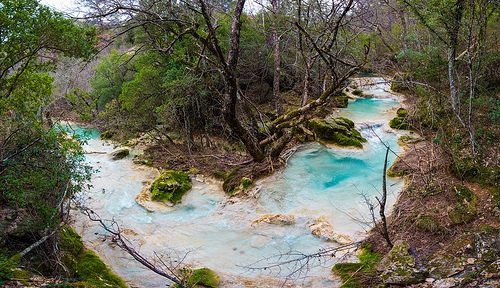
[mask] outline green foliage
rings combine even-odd
[[[7,280],[11,279],[14,275],[14,268],[16,268],[17,267],[14,261],[13,261],[6,256],[2,254],[0,254],[0,281],[3,280]],[[2,282],[0,282],[1,286]]]
[[[25,209],[28,214],[27,219],[23,223],[25,230],[36,231],[58,226],[60,219],[59,206],[62,201],[81,190],[89,179],[92,169],[84,164],[85,157],[78,139],[69,139],[59,132],[62,128],[45,131],[35,122],[17,123],[12,129],[8,139],[3,145],[9,148],[2,158],[0,179],[4,186],[0,193],[0,201],[18,209]]]
[[[69,19],[64,18],[62,13],[52,11],[49,7],[41,5],[35,0],[3,0],[0,6],[0,21],[2,25],[0,37],[0,92],[6,96],[19,87],[25,87],[21,82],[32,83],[37,81],[26,81],[31,77],[26,77],[19,83],[20,78],[24,73],[33,74],[38,71],[50,68],[54,66],[52,61],[36,61],[40,51],[49,52],[55,52],[65,56],[89,58],[96,50],[94,46],[96,42],[96,33],[95,29],[82,26]]]
[[[98,111],[102,110],[105,105],[113,100],[118,98],[122,92],[122,85],[128,81],[132,80],[135,73],[133,65],[133,61],[131,64],[132,55],[124,54],[119,54],[116,50],[112,50],[110,54],[101,61],[95,69],[95,75],[89,80],[92,87],[92,97]]]
[[[167,200],[174,204],[178,202],[182,199],[182,196],[192,188],[190,176],[186,173],[182,171],[177,171],[169,170],[162,173],[152,184],[150,189],[151,191],[151,199],[161,201]]]

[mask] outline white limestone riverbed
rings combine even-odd
[[[226,196],[222,191],[220,182],[200,176],[194,176],[193,187],[180,204],[173,207],[167,207],[151,212],[136,203],[135,197],[160,174],[156,169],[134,164],[131,157],[113,162],[108,154],[119,149],[97,138],[89,140],[85,147],[88,162],[99,170],[92,178],[93,188],[82,196],[86,204],[104,219],[113,219],[124,229],[123,233],[135,249],[145,256],[166,255],[183,258],[183,263],[197,267],[207,267],[221,274],[225,287],[275,287],[283,283],[286,270],[280,275],[266,270],[248,270],[245,266],[259,260],[290,250],[312,253],[322,248],[338,244],[334,239],[340,242],[363,239],[369,218],[362,194],[371,199],[381,191],[382,171],[385,147],[381,140],[396,151],[400,151],[396,141],[398,137],[387,125],[389,119],[394,116],[399,103],[385,95],[380,98],[360,99],[353,102],[339,115],[353,119],[364,137],[368,139],[363,149],[348,149],[322,146],[314,143],[300,147],[290,159],[286,168],[272,176],[257,182],[254,192],[255,198],[242,200]],[[119,275],[134,287],[165,287],[169,282],[145,268],[111,242],[102,228],[75,211],[75,230],[79,233],[87,246],[93,250]],[[309,287],[337,287],[341,283],[331,272],[331,268],[337,259],[331,258],[308,271],[307,277],[299,279],[293,285],[299,284]],[[271,214],[281,214],[293,217],[294,221],[291,225],[276,225],[257,220]],[[389,182],[390,202],[394,202],[403,182],[392,178]],[[321,228],[324,237],[314,236],[311,232],[317,227]],[[392,154],[390,163],[396,158]]]

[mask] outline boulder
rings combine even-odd
[[[296,222],[293,215],[290,216],[281,214],[268,214],[258,218],[258,219],[252,222],[252,226],[256,224],[264,223],[283,226],[288,225],[292,225]]]
[[[346,147],[351,146],[361,148],[363,147],[362,143],[367,142],[367,140],[361,136],[360,132],[355,129],[354,124],[351,120],[341,117],[329,119],[319,120],[310,120],[308,123],[308,128],[314,132],[316,139],[322,142],[329,144],[334,144]]]
[[[151,199],[157,201],[163,201],[167,200],[174,204],[178,202],[182,199],[182,196],[192,188],[191,180],[190,176],[186,173],[182,171],[177,171],[169,170],[162,173],[152,184],[150,189],[151,193]]]
[[[309,227],[311,230],[311,234],[314,236],[322,237],[327,239],[328,240],[337,242],[341,244],[346,244],[351,243],[354,241],[351,237],[344,235],[336,233],[335,230],[331,224],[326,220],[322,217],[320,217],[313,224],[309,225]]]
[[[114,160],[120,160],[128,156],[129,154],[129,150],[127,149],[121,149],[116,151],[111,154],[111,159]]]
[[[409,285],[424,282],[429,273],[424,269],[417,269],[415,262],[415,258],[409,254],[409,246],[406,241],[398,240],[394,245],[390,252],[388,253],[376,267],[377,270],[382,272],[380,276],[386,285]]]

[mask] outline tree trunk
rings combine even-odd
[[[280,43],[279,36],[277,30],[278,6],[278,0],[271,0],[273,12],[272,30],[273,42],[273,48],[274,68],[273,91],[273,98],[275,102],[275,107],[277,116],[281,116],[283,113],[283,106],[280,97],[280,81],[281,69],[280,64],[281,66],[280,57]]]

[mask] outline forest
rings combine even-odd
[[[405,184],[393,211],[376,224],[367,238],[357,245],[360,263],[338,263],[332,270],[341,277],[343,287],[374,287],[394,285],[420,287],[493,287],[500,284],[500,58],[500,3],[496,0],[254,0],[177,0],[79,0],[80,14],[61,13],[34,0],[0,0],[0,250],[0,287],[128,287],[123,281],[106,268],[94,253],[84,248],[77,233],[72,230],[70,213],[79,194],[88,189],[95,169],[87,164],[83,145],[90,139],[66,128],[69,122],[100,130],[102,139],[122,144],[146,140],[147,150],[133,161],[146,166],[186,172],[193,171],[222,181],[225,194],[245,198],[245,187],[285,166],[289,151],[300,144],[316,140],[321,121],[337,109],[348,106],[349,98],[358,91],[351,79],[377,75],[392,85],[391,90],[404,96],[404,111],[391,121],[391,128],[410,131],[411,135],[398,140],[407,150],[381,175],[405,177]],[[335,145],[361,147],[366,140],[344,120]],[[194,273],[185,269],[178,273],[159,272],[180,287],[217,287],[193,282]],[[404,260],[389,259],[398,246]]]

